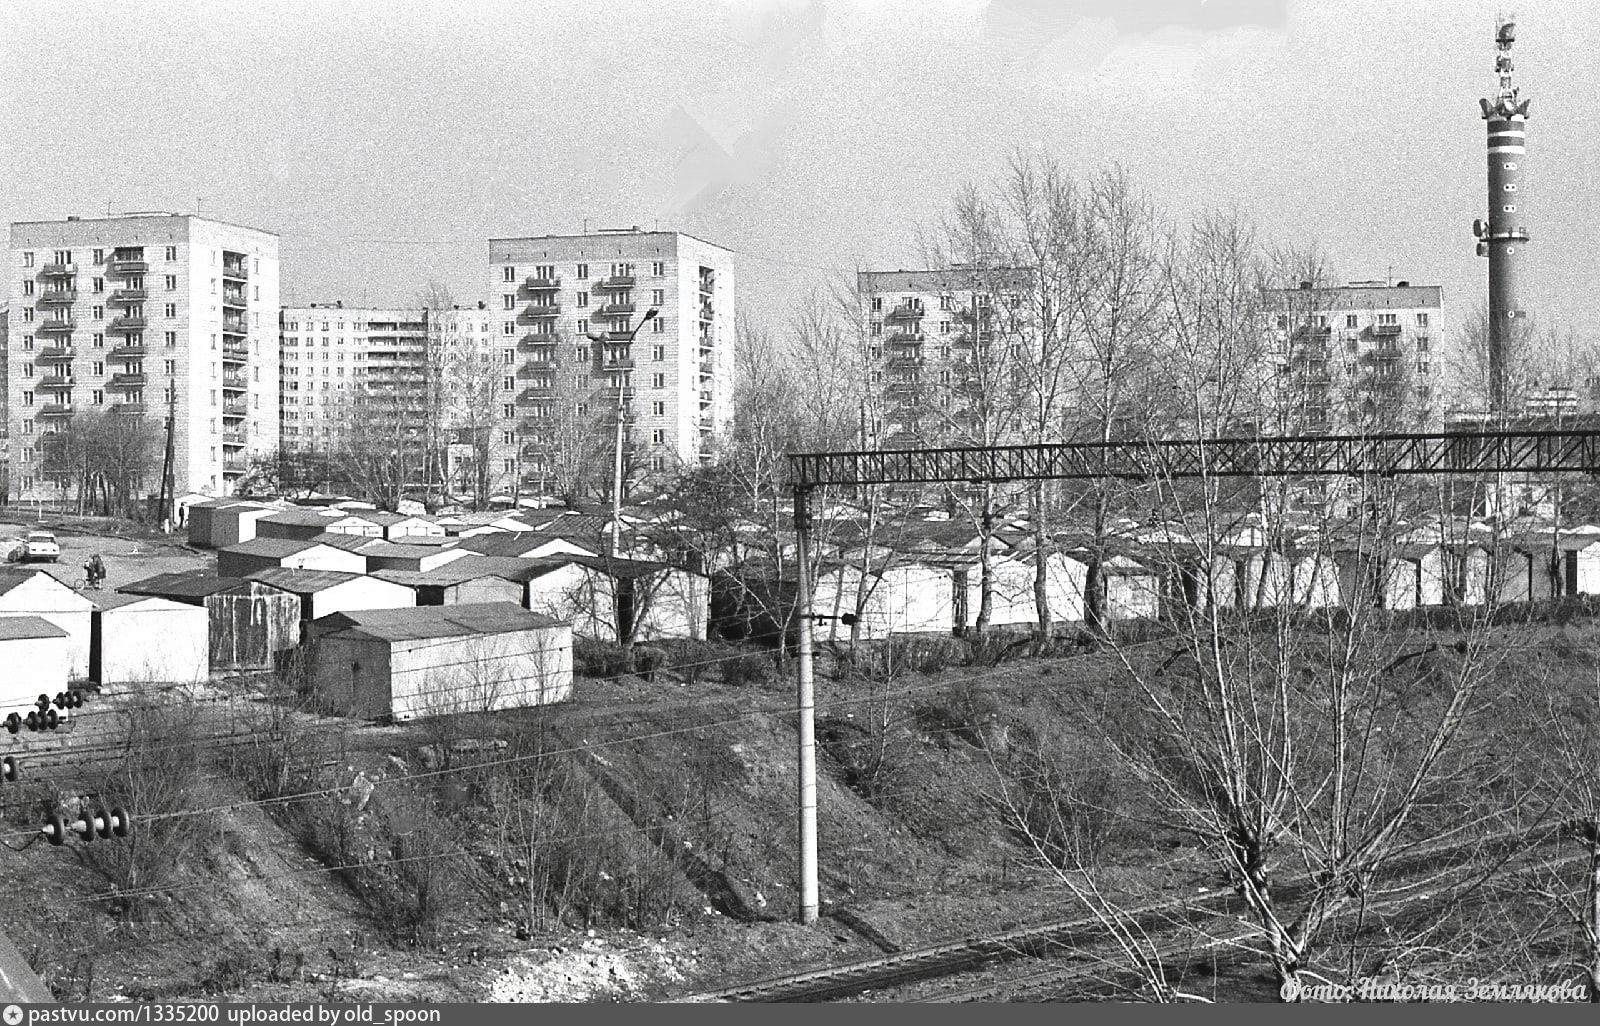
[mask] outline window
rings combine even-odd
[[[665,388],[665,375],[658,373],[652,376],[652,387],[658,389]]]
[[[953,301],[953,297],[943,294],[940,298],[940,309],[943,311],[949,311],[954,308]]]
[[[1346,317],[1345,327],[1348,329],[1356,329],[1358,326],[1358,316],[1355,314],[1347,314]]]
[[[92,364],[92,374],[97,375],[104,375],[104,365],[103,361],[94,361]]]
[[[575,412],[577,416],[586,416],[588,412],[588,408],[586,403],[578,403],[575,407]]]
[[[665,358],[665,347],[662,345],[654,345],[652,348],[652,360],[656,362],[662,362]]]
[[[882,379],[882,371],[871,371],[871,381],[875,384],[881,383]]]
[[[25,280],[23,283],[23,292],[24,296],[33,296],[35,283],[31,280]]]
[[[177,315],[177,309],[176,304],[169,303],[164,305],[164,316],[168,318],[175,318]]]
[[[92,396],[91,403],[94,405],[103,405],[103,391],[99,389],[94,389],[91,394]]]
[[[665,433],[663,429],[654,429],[651,433],[651,443],[657,445],[661,445],[665,443]]]
[[[515,326],[513,321],[503,321],[503,330],[502,332],[504,336],[512,336],[515,332]]]
[[[589,307],[589,293],[586,291],[579,291],[577,294],[576,304],[579,309]]]
[[[575,357],[578,362],[587,362],[589,359],[589,348],[586,346],[579,346],[575,347]]]
[[[23,266],[26,268],[31,268],[35,266],[35,260],[34,253],[30,252],[23,252]]]
[[[173,261],[177,260],[177,246],[167,246],[165,249],[164,258],[168,261]]]
[[[664,276],[665,272],[664,261],[653,261],[651,267],[651,272],[653,276],[659,277]]]
[[[506,365],[512,365],[515,361],[515,350],[510,349],[502,350],[502,362]]]
[[[652,415],[659,417],[665,416],[665,403],[661,401],[656,401],[652,403]]]
[[[104,277],[94,277],[92,280],[92,291],[97,294],[104,292]]]
[[[97,332],[92,334],[92,348],[103,348],[104,344],[104,337],[103,333]]]
[[[35,366],[32,362],[23,364],[23,376],[26,378],[31,378],[34,376]]]
[[[586,280],[589,276],[589,269],[587,263],[578,263],[575,269],[575,277],[580,280]]]
[[[881,358],[882,354],[882,347],[878,345],[869,347],[869,352],[871,359],[876,360]]]
[[[515,404],[502,404],[502,419],[513,419],[515,416]]]
[[[104,306],[97,305],[93,307],[92,317],[95,319],[103,319],[104,315]]]
[[[34,335],[25,335],[23,338],[23,349],[27,351],[32,351],[34,348]]]
[[[176,360],[164,360],[164,370],[167,375],[172,377],[176,372]]]
[[[554,265],[537,265],[534,270],[534,278],[545,281],[553,281],[556,277],[556,269]]]
[[[54,251],[53,258],[53,263],[57,264],[68,265],[73,264],[73,255],[71,250],[60,250]]]
[[[31,307],[24,307],[22,313],[24,322],[32,322],[34,319],[34,309]]]
[[[874,320],[870,322],[870,334],[876,336],[882,334],[882,328],[883,326],[881,321]]]
[[[1398,321],[1397,313],[1379,313],[1377,320],[1379,325],[1397,325]]]
[[[1429,351],[1429,340],[1426,336],[1418,337],[1417,344],[1417,351],[1420,353],[1425,353]]]
[[[635,275],[635,265],[631,263],[615,262],[611,264],[611,275],[614,277],[631,277]]]
[[[881,296],[874,296],[871,300],[871,310],[876,312],[882,310],[883,306],[883,300]]]
[[[516,297],[512,294],[505,294],[503,297],[503,309],[508,311],[514,309],[516,305]]]
[[[652,320],[653,326],[653,333],[665,333],[666,327],[664,318],[658,316]]]
[[[177,338],[177,333],[174,331],[166,331],[164,334],[164,340],[166,347],[171,348],[176,346]]]
[[[503,266],[503,282],[514,282],[516,277],[515,266]]]
[[[579,319],[577,322],[577,332],[580,334],[586,334],[589,330],[589,321],[586,319]]]
[[[508,431],[510,430],[502,432],[502,440],[504,445],[514,445],[516,436],[514,431]]]
[[[663,289],[653,289],[652,294],[651,305],[657,307],[663,306],[665,302]]]
[[[951,330],[951,321],[939,321],[939,332],[942,334],[949,334]]]
[[[22,393],[24,406],[34,406],[34,393],[31,391],[25,391]]]
[[[177,275],[164,275],[164,283],[167,291],[176,291],[178,286],[177,281]]]
[[[1324,328],[1328,327],[1328,318],[1326,314],[1318,314],[1314,316],[1315,327]]]
[[[1280,330],[1287,329],[1288,325],[1288,317],[1284,314],[1279,314],[1277,317],[1277,326]]]
[[[1429,323],[1428,318],[1428,313],[1424,312],[1417,312],[1416,317],[1417,327],[1427,327]]]
[[[1417,373],[1427,375],[1430,371],[1430,363],[1426,360],[1419,360],[1416,364]]]

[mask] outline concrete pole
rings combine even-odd
[[[799,921],[803,926],[815,923],[819,912],[816,778],[815,773],[815,717],[812,602],[810,571],[810,520],[807,489],[796,487],[792,496],[797,545],[798,581],[797,609],[799,638],[797,688],[798,734],[798,787]]]

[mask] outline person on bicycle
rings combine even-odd
[[[87,586],[91,588],[99,588],[105,577],[105,568],[100,555],[95,552],[84,565]]]

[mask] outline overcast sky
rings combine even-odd
[[[1238,203],[1274,238],[1320,240],[1346,279],[1389,278],[1442,284],[1453,322],[1481,300],[1487,262],[1475,257],[1469,224],[1485,212],[1485,134],[1476,101],[1493,90],[1493,0],[610,0],[177,3],[0,3],[0,222],[155,209],[202,213],[280,233],[285,302],[406,303],[432,278],[476,301],[487,280],[485,239],[631,225],[683,229],[736,250],[742,307],[778,327],[795,301],[834,272],[917,264],[917,228],[935,221],[961,183],[992,178],[1016,145],[1041,147],[1077,170],[1119,160],[1175,215]],[[1600,22],[1593,0],[1526,0],[1518,5],[1518,82],[1532,99],[1523,204],[1532,238],[1526,306],[1542,320],[1600,336],[1595,247],[1600,235]]]

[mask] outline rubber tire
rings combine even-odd
[[[60,846],[64,844],[66,828],[63,820],[59,813],[52,813],[47,823],[52,832],[46,836],[50,844],[54,846]]]
[[[126,837],[131,831],[132,826],[124,809],[120,806],[113,806],[110,811],[110,815],[115,821],[111,831],[115,837]]]
[[[46,710],[43,718],[46,729],[51,730],[57,729],[61,719],[56,709],[51,708]]]
[[[18,713],[12,712],[5,719],[5,727],[12,735],[16,734],[20,731],[22,724],[22,719]]]
[[[97,822],[97,832],[102,839],[110,839],[113,835],[111,814],[104,806],[100,806],[96,812]]]

